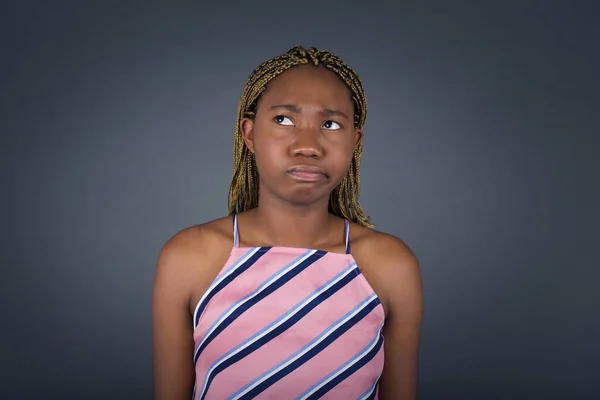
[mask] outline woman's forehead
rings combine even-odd
[[[352,107],[351,92],[349,88],[336,73],[326,68],[322,67],[308,66],[304,65],[291,68],[278,76],[268,83],[265,91],[261,97],[265,103],[327,103],[322,106]]]

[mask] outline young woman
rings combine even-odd
[[[183,230],[170,239],[159,254],[153,293],[153,339],[155,399],[319,399],[416,399],[418,349],[423,305],[421,280],[417,259],[400,239],[373,229],[359,202],[359,172],[366,107],[366,99],[358,75],[340,59],[329,52],[295,46],[286,53],[262,64],[250,76],[239,103],[234,142],[234,175],[230,191],[229,216]]]

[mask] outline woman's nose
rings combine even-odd
[[[324,150],[321,141],[321,134],[320,130],[312,128],[306,128],[299,131],[292,147],[292,151],[294,155],[298,155],[306,157],[319,158],[323,156]]]

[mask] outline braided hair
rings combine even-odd
[[[367,110],[366,98],[359,77],[356,72],[335,55],[328,51],[314,48],[306,49],[300,46],[294,46],[285,53],[263,63],[256,68],[250,75],[244,88],[238,105],[237,118],[234,134],[233,165],[233,176],[229,192],[229,215],[257,207],[259,192],[258,188],[259,180],[257,167],[253,155],[246,146],[242,135],[240,123],[243,118],[255,118],[257,103],[269,82],[282,73],[295,66],[306,65],[323,66],[337,74],[346,84],[350,88],[354,111],[354,129],[360,129],[364,126]],[[374,227],[359,202],[360,184],[360,162],[362,154],[362,141],[355,149],[351,163],[345,176],[332,192],[329,201],[329,212],[340,217],[350,220],[363,226]]]

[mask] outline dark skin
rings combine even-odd
[[[260,177],[259,206],[239,215],[240,246],[278,246],[320,249],[335,252],[344,252],[343,219],[328,213],[328,196],[347,172],[355,147],[362,141],[363,132],[353,126],[353,107],[348,88],[333,72],[315,66],[298,66],[285,72],[271,82],[258,104],[255,118],[241,120],[241,128],[246,145],[255,156]],[[194,372],[192,361],[193,348],[192,315],[197,302],[227,261],[232,247],[232,226],[230,216],[182,230],[170,239],[161,251],[157,265],[153,294],[153,341],[155,400],[189,399],[193,390]],[[352,254],[362,272],[381,300],[386,317],[384,329],[385,345],[385,364],[379,387],[379,399],[384,400],[416,400],[418,350],[423,308],[422,284],[417,259],[399,238],[351,223],[350,236]]]

